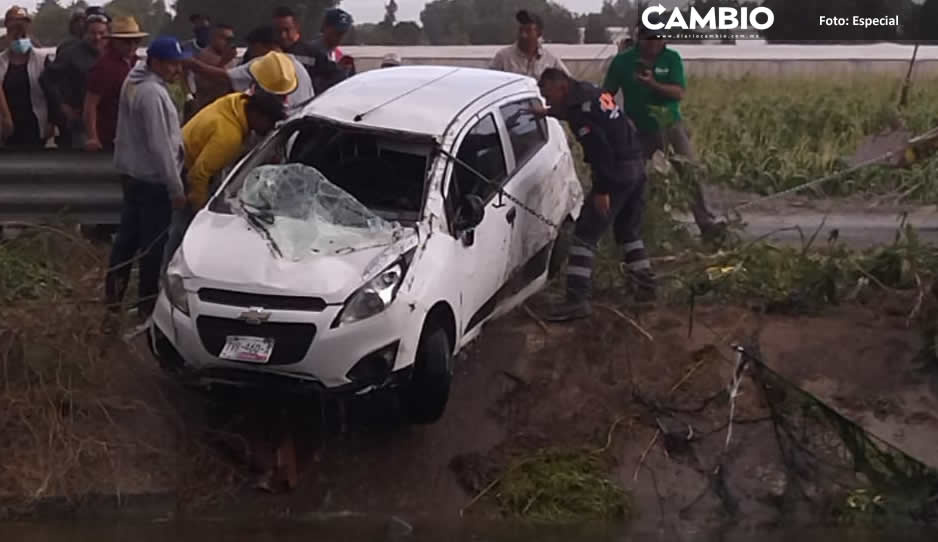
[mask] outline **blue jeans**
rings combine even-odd
[[[120,304],[125,294],[134,262],[139,260],[139,308],[142,315],[148,315],[152,312],[158,291],[161,263],[172,206],[165,186],[125,177],[123,184],[123,205],[120,224],[115,242],[112,249],[105,287],[107,303],[114,309]]]
[[[188,204],[183,209],[172,209],[172,217],[167,240],[163,254],[163,268],[165,269],[183,241],[186,232],[195,214],[195,213]]]
[[[667,151],[667,146],[671,146],[676,154],[693,162],[697,159],[686,124],[682,121],[678,121],[663,130],[640,134],[646,159],[650,159],[657,150]],[[690,209],[699,228],[703,231],[713,225],[715,217],[708,207],[705,198],[702,186],[695,180],[693,184],[694,198]]]

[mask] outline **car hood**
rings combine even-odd
[[[327,255],[313,254],[297,262],[275,255],[268,241],[241,216],[202,211],[196,216],[189,228],[182,244],[182,254],[191,276],[195,279],[231,289],[242,287],[248,290],[268,293],[281,292],[285,294],[322,297],[328,303],[342,303],[365,282],[417,245],[417,233],[415,229],[402,229],[402,235],[392,243],[385,243],[339,254]]]

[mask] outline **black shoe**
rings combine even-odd
[[[592,311],[590,303],[585,300],[573,300],[569,299],[561,303],[555,305],[550,308],[548,314],[543,318],[547,321],[556,323],[565,322],[588,318],[592,315]]]
[[[654,273],[650,271],[633,271],[628,274],[629,284],[629,288],[635,301],[640,304],[648,304],[656,302],[657,298],[657,292],[656,281]]]
[[[729,227],[725,222],[719,221],[721,222],[711,222],[698,225],[701,233],[701,239],[706,243],[717,245],[723,244],[728,239]]]

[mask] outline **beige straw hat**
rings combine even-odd
[[[111,24],[111,31],[108,37],[115,39],[137,39],[147,37],[148,33],[142,32],[134,17],[130,16],[116,17]]]

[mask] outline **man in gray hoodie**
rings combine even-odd
[[[177,40],[171,37],[159,37],[148,46],[146,63],[138,63],[129,74],[122,88],[120,98],[114,159],[115,166],[123,175],[123,207],[120,227],[112,250],[106,282],[106,295],[109,306],[117,308],[123,298],[134,261],[139,258],[139,308],[141,317],[146,318],[152,313],[158,291],[163,251],[173,208],[183,208],[186,202],[181,174],[183,162],[183,145],[177,110],[166,86],[182,76],[182,61],[188,57]]]

